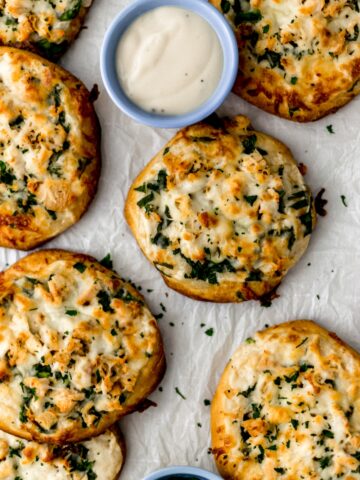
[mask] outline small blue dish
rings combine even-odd
[[[178,128],[198,122],[215,111],[223,102],[232,89],[237,74],[238,64],[238,50],[235,36],[225,17],[214,7],[203,0],[135,0],[118,14],[110,26],[105,36],[101,52],[100,66],[102,78],[106,89],[115,104],[125,113],[136,121],[153,127],[170,128]],[[151,10],[162,6],[175,6],[190,10],[204,18],[212,27],[217,34],[223,51],[223,71],[218,85],[211,97],[198,108],[188,113],[180,115],[160,115],[144,111],[133,103],[124,93],[119,83],[116,71],[116,51],[120,38],[130,24],[139,16]]]
[[[186,466],[173,466],[171,467],[163,468],[145,477],[144,480],[176,480],[177,478],[186,480],[223,480],[219,476],[215,474],[210,472],[196,467]]]

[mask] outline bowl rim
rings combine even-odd
[[[118,13],[107,29],[102,45],[100,56],[100,70],[105,89],[116,106],[132,119],[140,123],[154,127],[171,128],[180,128],[198,122],[211,114],[222,104],[232,88],[236,78],[238,67],[238,48],[234,32],[225,17],[212,5],[205,0],[135,0]],[[145,111],[130,101],[121,89],[117,78],[114,57],[119,40],[126,29],[136,18],[149,11],[162,6],[174,6],[190,10],[199,15],[206,20],[217,34],[223,53],[223,68],[220,80],[213,94],[199,107],[187,113],[179,115],[158,115]]]
[[[143,480],[161,480],[166,475],[174,475],[179,474],[196,475],[202,477],[201,479],[208,480],[222,480],[221,477],[216,474],[203,469],[198,467],[187,466],[176,465],[178,466],[172,466],[159,469],[153,472],[146,476]]]

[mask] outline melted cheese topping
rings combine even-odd
[[[76,37],[80,30],[83,18],[88,8],[91,6],[92,0],[0,0],[0,43],[4,45],[25,47],[38,52],[46,57],[53,58],[59,57],[65,50],[70,42]]]
[[[15,478],[25,480],[37,480],[41,478],[55,480],[114,480],[121,469],[123,462],[123,454],[115,434],[109,430],[103,434],[88,441],[63,447],[58,447],[26,441],[0,431],[0,480],[11,480]]]
[[[360,416],[358,394],[360,386],[359,381],[360,362],[358,354],[342,343],[333,335],[312,322],[299,321],[281,325],[262,331],[246,341],[233,355],[222,377],[212,405],[213,452],[221,472],[228,478],[236,479],[269,480],[277,479],[292,480],[298,479],[331,480],[336,478],[351,480],[360,478]]]
[[[88,97],[89,93],[79,81],[63,70],[29,53],[0,47],[0,225],[2,246],[28,249],[63,231],[77,221],[85,210],[95,192],[99,168],[100,154],[97,136],[97,123],[94,111]]]
[[[360,91],[360,8],[358,0],[329,0],[325,1],[303,0],[211,0],[225,14],[234,27],[238,38],[240,59],[239,75],[236,92],[255,104],[280,115],[300,121],[316,119],[347,102]]]
[[[29,433],[33,438],[61,440],[63,432],[68,432],[65,440],[77,435],[81,440],[99,431],[143,399],[156,379],[158,364],[151,371],[151,379],[147,378],[147,369],[161,348],[161,341],[155,320],[138,293],[113,272],[105,269],[88,257],[74,255],[67,252],[47,251],[30,255],[5,272],[1,287],[0,322],[0,424],[5,423],[10,432],[26,438]]]
[[[257,286],[267,284],[264,288],[270,290],[280,281],[290,267],[301,255],[306,247],[313,226],[312,197],[294,161],[285,147],[266,135],[253,131],[245,117],[237,117],[234,122],[228,124],[222,129],[203,124],[199,124],[180,131],[155,158],[135,182],[132,188],[133,194],[129,197],[130,207],[136,216],[135,233],[142,249],[160,271],[166,276],[186,283],[195,281],[212,285],[231,282],[239,286],[238,300],[246,299],[240,285],[251,284],[256,292]]]

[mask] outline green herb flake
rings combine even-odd
[[[265,25],[262,30],[263,33],[268,33],[270,28],[270,25]]]
[[[221,0],[221,9],[224,14],[227,14],[230,10],[231,5],[229,1],[227,0]]]
[[[73,310],[69,309],[71,310],[66,310],[66,315],[71,316],[73,317],[78,315],[78,311],[77,310]]]
[[[203,399],[205,400],[203,402],[205,406],[210,406],[211,405],[211,401],[207,399]]]
[[[100,262],[101,265],[106,268],[111,269],[113,268],[113,264],[110,253],[108,253]]]
[[[327,131],[331,134],[335,134],[334,130],[333,129],[333,125],[329,124],[331,125],[327,125],[326,127]]]
[[[86,269],[87,268],[86,265],[81,262],[78,262],[74,264],[73,267],[74,268],[80,272],[80,273],[84,273],[84,272]]]
[[[59,17],[60,21],[68,21],[72,20],[77,17],[80,11],[82,4],[82,0],[77,0],[72,8],[67,10]]]
[[[250,337],[246,339],[245,342],[245,343],[250,344],[256,343],[256,341],[252,338]]]
[[[248,154],[250,154],[254,152],[256,143],[257,141],[257,136],[255,135],[251,135],[247,137],[242,141],[243,149],[243,153]]]
[[[34,376],[40,378],[49,378],[51,375],[52,377],[52,371],[50,365],[46,365],[41,363],[38,363],[33,366],[35,372]]]
[[[206,335],[211,337],[211,335],[212,337],[214,333],[214,329],[212,328],[207,329],[204,333],[206,334]]]
[[[114,313],[114,309],[110,306],[111,302],[111,300],[110,296],[107,291],[103,290],[101,290],[96,294],[99,303],[101,306],[104,312]]]
[[[182,399],[186,400],[186,398],[181,392],[178,387],[175,387],[175,391]]]
[[[294,429],[297,430],[299,423],[300,422],[296,419],[291,419],[291,423]]]
[[[0,161],[0,183],[3,183],[9,185],[13,184],[14,180],[16,180],[16,176],[14,175],[13,171],[10,166],[7,165],[4,161]]]
[[[341,195],[340,197],[342,202],[345,207],[348,207],[347,200],[345,196],[346,195]]]
[[[299,79],[295,76],[293,76],[292,78],[291,76],[290,82],[292,85],[296,85],[296,84],[298,80]]]
[[[236,26],[242,23],[248,22],[251,23],[256,23],[262,19],[263,18],[259,10],[255,9],[247,12],[245,12],[239,11],[235,16],[235,24]]]
[[[244,198],[249,205],[252,206],[253,206],[256,201],[258,197],[257,195],[245,195]]]
[[[240,392],[239,393],[238,395],[241,395],[245,397],[245,398],[249,398],[250,394],[255,390],[257,384],[256,382],[253,386],[249,386],[248,389]]]

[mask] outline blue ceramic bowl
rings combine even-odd
[[[100,63],[102,78],[106,89],[115,104],[125,113],[136,121],[153,127],[172,128],[178,128],[195,123],[213,113],[222,103],[231,90],[236,77],[238,65],[238,51],[235,36],[227,21],[222,14],[204,0],[135,0],[118,14],[110,26],[105,36],[102,48]],[[180,115],[159,115],[147,112],[143,110],[130,101],[121,88],[116,71],[116,51],[120,38],[129,25],[139,16],[153,9],[162,6],[175,6],[190,10],[204,18],[212,27],[217,34],[223,51],[223,69],[220,81],[212,96],[198,108],[188,113]]]
[[[173,475],[175,480],[176,475],[181,475],[181,478],[192,480],[223,480],[219,476],[215,474],[199,468],[188,466],[174,466],[161,469],[145,477],[144,480],[172,480]]]

